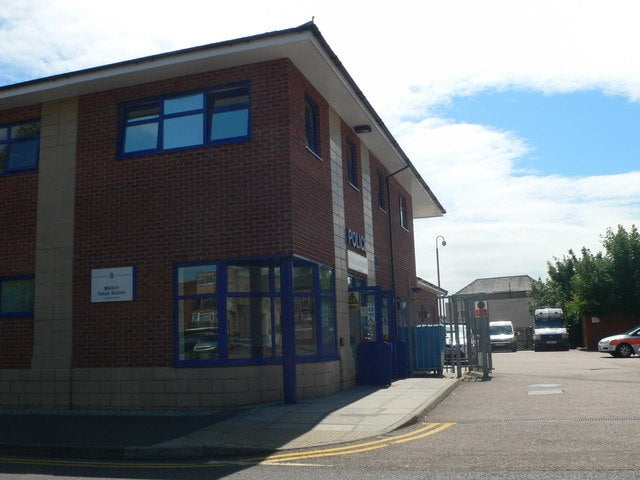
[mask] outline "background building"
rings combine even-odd
[[[477,279],[456,293],[455,297],[459,296],[487,301],[490,321],[507,320],[511,321],[517,330],[531,327],[533,323],[533,316],[529,311],[529,294],[533,280],[529,275],[519,275],[511,276]]]

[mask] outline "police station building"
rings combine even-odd
[[[413,220],[443,215],[445,211],[312,22],[293,28],[0,87],[0,408],[151,409],[203,409],[275,401],[294,403],[300,398],[328,395],[357,383],[359,346],[362,342],[387,343],[393,352],[391,370],[394,377],[403,375],[397,348],[403,301],[416,285]]]

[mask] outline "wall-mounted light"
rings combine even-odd
[[[367,124],[362,124],[364,125],[357,125],[353,127],[353,130],[358,134],[366,133],[370,133],[372,130],[371,126]]]

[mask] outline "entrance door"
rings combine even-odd
[[[393,292],[383,290],[378,286],[371,286],[367,287],[349,287],[349,304],[351,339],[354,356],[357,356],[359,345],[364,342],[373,343],[387,343],[391,349],[391,370],[393,377],[397,379],[397,351],[396,347],[397,335],[397,329],[395,319],[395,311],[393,307]]]

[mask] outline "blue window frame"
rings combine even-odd
[[[10,124],[0,125],[0,175],[26,171],[36,170],[38,166],[40,137],[40,121],[36,119],[32,120]]]
[[[357,150],[356,146],[351,140],[347,139],[347,158],[348,180],[351,185],[357,188],[359,187],[358,162],[357,154]]]
[[[305,114],[304,116],[305,124],[306,144],[307,148],[317,155],[319,155],[319,128],[318,130],[319,117],[318,108],[314,101],[307,97],[305,97]]]
[[[195,92],[191,92],[153,99],[148,99],[126,104],[121,107],[121,123],[120,156],[128,156],[209,145],[245,141],[250,137],[250,90],[247,82]]]
[[[175,365],[223,365],[280,363],[283,356],[283,302],[291,302],[295,329],[296,357],[303,362],[327,357],[334,358],[337,351],[336,340],[335,297],[333,269],[315,263],[297,259],[293,259],[293,291],[283,292],[281,276],[283,262],[290,261],[290,257],[267,257],[263,258],[205,262],[193,264],[178,264],[175,268]]]
[[[33,316],[34,306],[34,277],[29,275],[23,275],[21,276],[16,276],[0,277],[0,318],[28,317]]]

